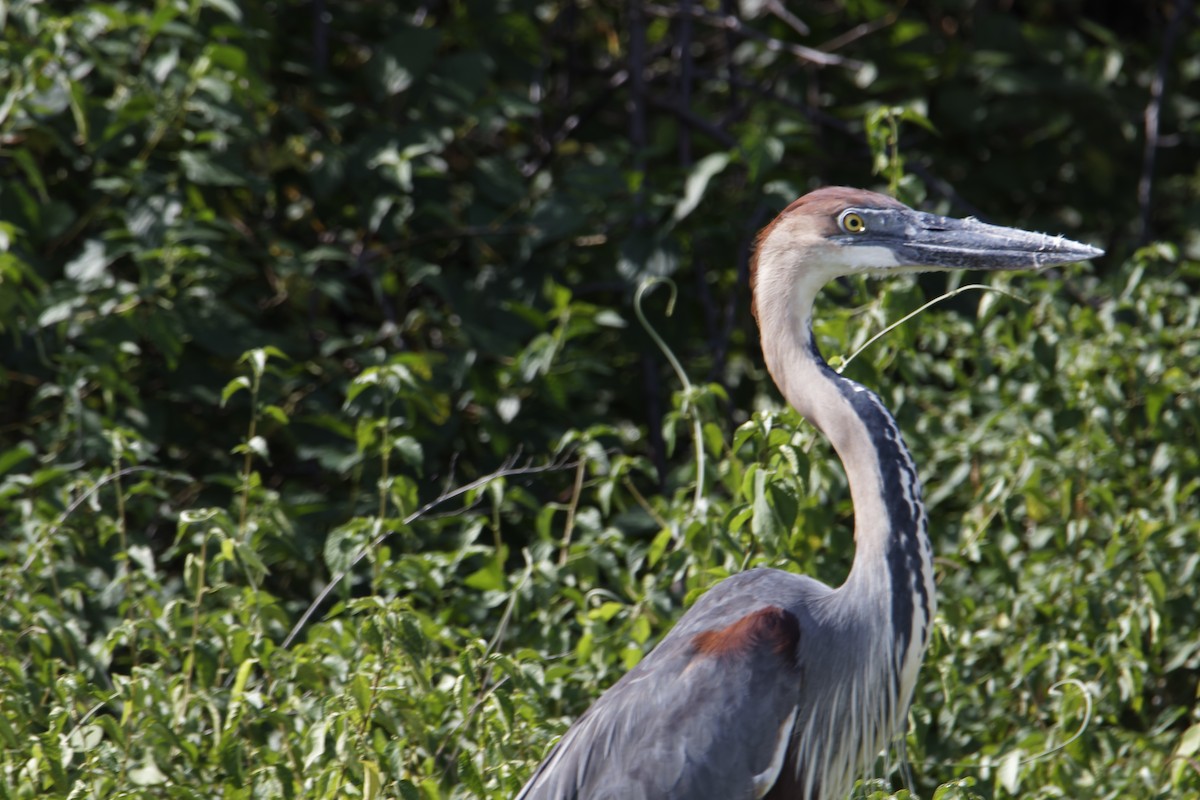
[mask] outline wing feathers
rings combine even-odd
[[[649,797],[659,800],[750,800],[764,797],[776,781],[786,760],[800,697],[801,672],[796,660],[802,627],[794,614],[778,606],[762,605],[718,628],[669,635],[647,658],[608,690],[562,738],[517,800],[590,800],[601,797]]]

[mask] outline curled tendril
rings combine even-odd
[[[1179,754],[1175,754],[1166,760],[1163,765],[1160,775],[1160,779],[1165,780],[1167,769],[1174,761],[1179,761],[1191,768],[1200,777],[1200,761],[1191,756]]]
[[[684,391],[683,411],[692,418],[693,436],[697,472],[694,499],[694,510],[698,512],[705,508],[704,485],[705,460],[700,416],[698,410],[692,409],[689,414],[689,408],[693,394],[693,387],[682,366],[672,351],[650,323],[645,315],[642,306],[644,296],[659,283],[667,284],[670,289],[670,295],[665,313],[667,317],[673,313],[674,305],[678,293],[676,285],[670,278],[650,277],[643,280],[637,290],[634,300],[634,311],[643,327],[667,359],[683,387]]]
[[[1061,744],[1057,745],[1017,762],[1018,766],[1025,766],[1048,757],[1064,749],[1081,737],[1090,724],[1093,711],[1093,704],[1092,695],[1083,682],[1077,679],[1065,679],[1052,685],[1049,690],[1052,695],[1062,695],[1060,688],[1069,685],[1078,689],[1085,702],[1084,717],[1079,727],[1071,737]],[[994,759],[988,759],[982,764],[960,762],[950,765],[962,769],[990,770],[1010,758],[1016,753],[1010,752],[1004,756]]]
[[[1089,725],[1092,714],[1092,698],[1091,693],[1079,679],[1066,679],[1053,684],[1050,688],[1050,694],[1061,695],[1060,687],[1070,685],[1076,687],[1083,697],[1085,704],[1084,719],[1074,734],[1066,741],[1056,746],[1043,751],[1019,762],[1022,766],[1030,764],[1047,757],[1062,750],[1080,738]]]

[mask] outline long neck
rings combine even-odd
[[[872,608],[872,600],[892,621],[901,702],[906,705],[928,638],[935,605],[931,547],[918,474],[893,417],[874,393],[834,372],[821,357],[813,339],[811,327],[813,299],[822,282],[819,275],[801,277],[774,297],[759,297],[758,304],[764,354],[768,368],[787,401],[829,438],[847,473],[855,514],[855,556],[849,577],[837,592],[844,600],[854,599],[856,608]]]

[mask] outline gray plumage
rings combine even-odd
[[[874,393],[832,371],[820,356],[811,334],[812,301],[822,285],[839,275],[958,268],[999,269],[1033,268],[1098,256],[1102,251],[1057,237],[919,213],[883,195],[832,186],[805,195],[782,212],[758,237],[751,270],[753,304],[768,368],[786,400],[828,437],[846,469],[855,510],[855,557],[848,579],[836,590],[807,577],[761,568],[727,579],[703,595],[647,657],[607,691],[565,734],[521,791],[516,800],[841,800],[902,729],[935,612],[932,550],[917,472],[893,417]]]

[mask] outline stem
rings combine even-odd
[[[1050,687],[1050,694],[1062,695],[1061,688],[1068,685],[1073,686],[1079,690],[1085,702],[1084,718],[1079,727],[1068,740],[1056,746],[1051,747],[1031,757],[1022,760],[1018,763],[1023,766],[1033,763],[1064,749],[1081,737],[1089,725],[1092,717],[1092,698],[1091,693],[1081,680],[1069,678],[1057,682]]]
[[[526,475],[575,467],[577,462],[556,461],[540,466],[515,467],[515,462],[519,454],[491,473],[451,491],[447,491],[403,518],[401,525],[406,526],[429,513],[433,509],[453,499],[486,485],[494,480],[511,476]],[[381,543],[392,531],[383,529],[370,543],[360,548],[347,567],[336,574],[309,605],[280,645],[282,649],[288,648],[306,625],[318,608],[340,582],[370,551]]]
[[[671,524],[657,512],[635,485],[628,477],[622,478],[622,485],[631,493],[635,500],[650,517],[659,525],[661,529],[667,530],[671,529]]]
[[[670,286],[671,292],[666,311],[667,316],[671,315],[677,293],[675,283],[666,278],[654,277],[643,280],[635,295],[634,304],[635,313],[643,327],[665,356],[683,386],[684,394],[683,412],[692,417],[697,476],[694,497],[694,510],[703,510],[706,506],[704,494],[705,466],[705,457],[703,448],[702,427],[698,411],[689,411],[694,390],[692,385],[680,363],[666,343],[648,321],[642,308],[642,300],[647,292],[661,282]]]
[[[894,110],[888,112],[888,122],[891,130],[891,134],[888,142],[890,154],[889,160],[890,164],[889,189],[892,196],[897,196],[903,175],[903,167],[899,153],[899,127],[898,116]]]
[[[248,501],[250,490],[250,478],[252,471],[252,453],[251,444],[256,436],[258,417],[258,397],[261,380],[261,375],[258,369],[252,369],[251,400],[251,415],[245,449],[243,455],[242,480],[242,488],[239,506],[238,539],[245,543],[246,521],[248,512]]]
[[[121,478],[121,461],[122,439],[119,433],[113,437],[114,454],[113,463],[114,476],[113,480],[117,510],[117,523],[120,546],[120,560],[124,573],[122,578],[129,601],[126,612],[126,621],[130,623],[130,639],[129,644],[132,667],[138,667],[137,628],[133,620],[135,593],[130,562],[125,503]]]
[[[837,366],[836,370],[840,375],[850,362],[876,341],[901,325],[915,317],[934,305],[951,298],[969,290],[976,290],[984,292],[993,292],[1009,297],[1025,304],[1029,302],[1017,294],[999,288],[981,284],[969,284],[947,292],[927,302],[895,322],[892,323],[871,337],[853,353],[847,357]]]
[[[572,496],[568,506],[564,532],[558,562],[559,566],[565,565],[568,557],[569,546],[571,541],[577,508],[581,493],[585,470],[585,462],[582,458],[577,465]]]
[[[386,398],[384,404],[384,414],[383,419],[380,423],[381,429],[381,473],[378,484],[379,495],[376,520],[373,526],[373,538],[378,537],[384,528],[389,500],[390,456],[391,447],[390,428],[390,398]],[[376,558],[373,564],[373,584],[377,589],[381,573],[381,566]]]
[[[200,623],[200,612],[202,601],[206,588],[208,534],[204,532],[202,536],[201,548],[198,561],[196,565],[197,573],[197,585],[194,600],[192,620],[192,629],[186,661],[188,665],[184,678],[184,697],[190,696],[190,689],[195,667],[195,655]]]

